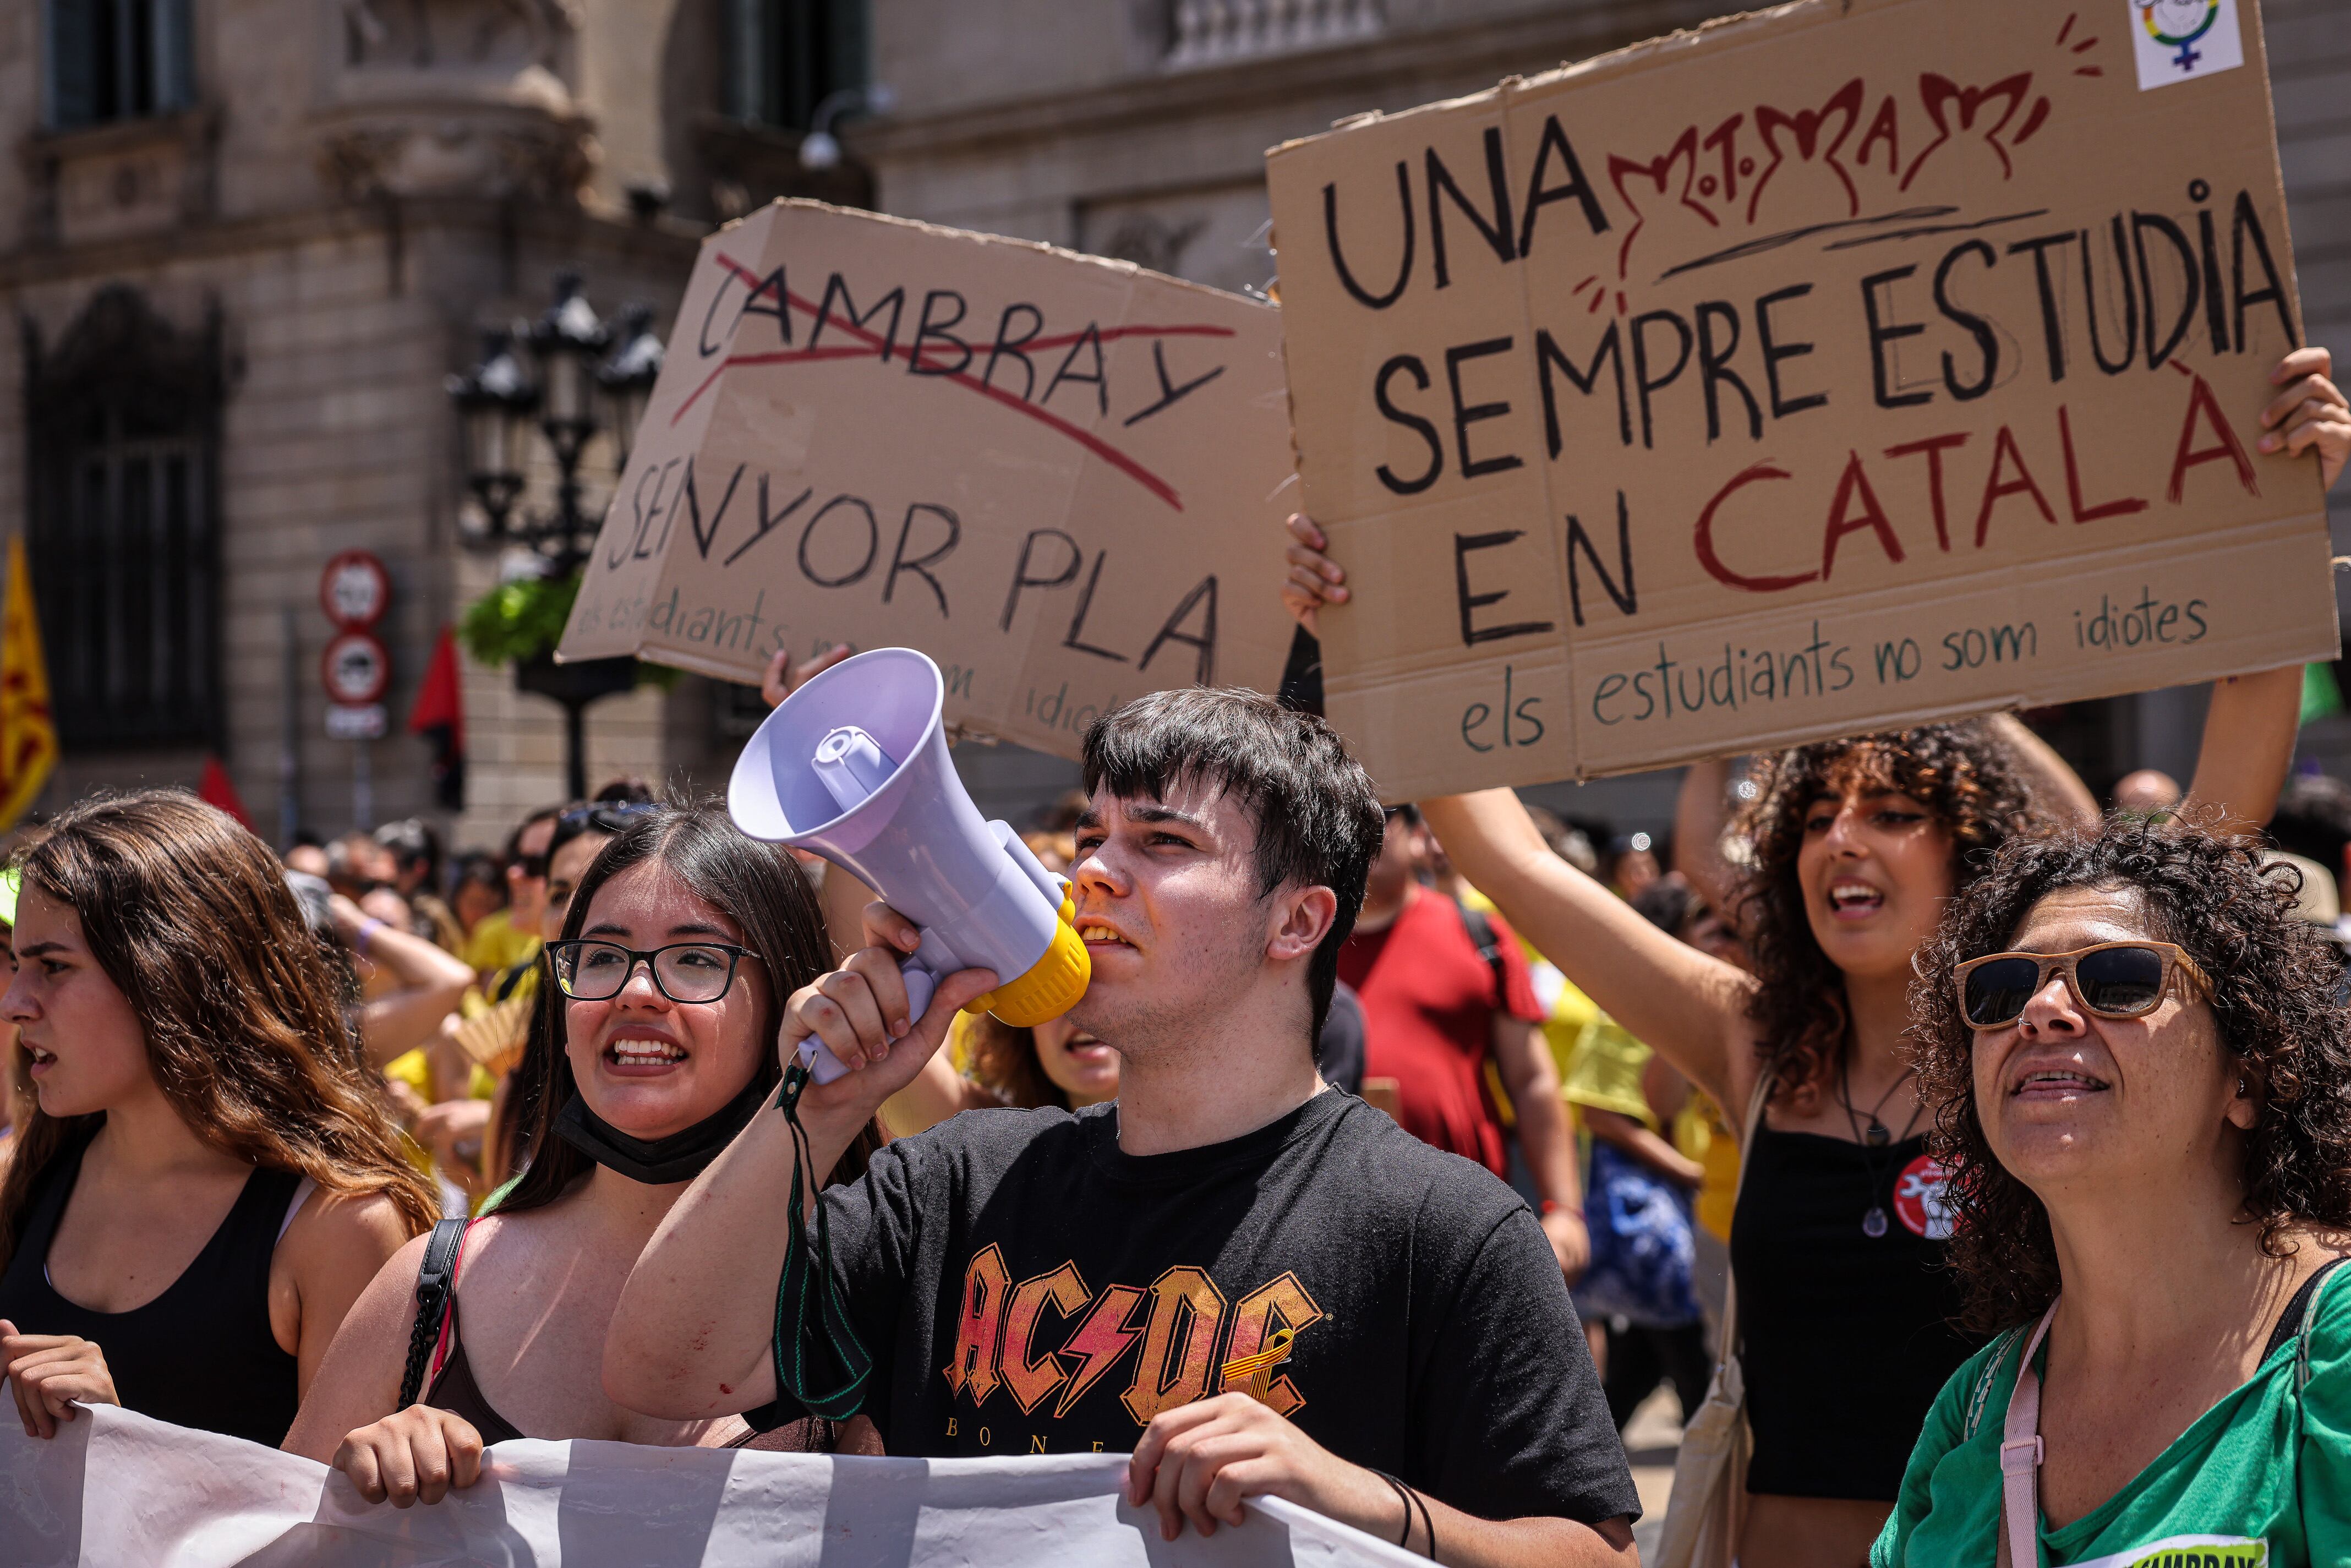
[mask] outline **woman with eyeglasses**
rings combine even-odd
[[[548,948],[539,1013],[516,1079],[515,1114],[528,1129],[529,1165],[476,1222],[450,1222],[393,1256],[354,1307],[284,1446],[340,1468],[371,1501],[432,1502],[478,1478],[484,1445],[518,1437],[607,1439],[661,1445],[873,1448],[870,1424],[838,1432],[808,1421],[763,1434],[758,1415],[682,1421],[650,1418],[618,1406],[602,1390],[601,1349],[619,1290],[648,1239],[688,1184],[775,1095],[781,1075],[774,1047],[782,999],[831,967],[820,914],[805,880],[784,850],[746,838],[713,806],[636,810],[580,876],[565,925]],[[832,1175],[853,1179],[883,1135],[873,1127]],[[419,1310],[419,1284],[446,1280],[445,1311]]]
[[[1932,1407],[1872,1564],[1885,1568],[1957,1563],[2331,1564],[2351,1560],[2351,1018],[2334,999],[2335,955],[2296,911],[2297,873],[2189,828],[2116,818],[2100,832],[2010,845],[1956,902],[1923,959],[1914,1003],[1922,1092],[1937,1109],[1937,1145],[1954,1175],[1941,1197],[1970,1323],[2001,1335],[1955,1373]]]

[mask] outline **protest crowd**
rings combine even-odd
[[[1167,1542],[1242,1524],[1252,1499],[1280,1498],[1427,1559],[1455,1564],[1633,1563],[1642,1507],[1622,1436],[1644,1408],[1677,1411],[1682,1443],[1658,1556],[1680,1568],[2351,1561],[2351,785],[2294,768],[2303,664],[2214,681],[2193,775],[2128,774],[2102,800],[2022,716],[1918,711],[1874,731],[1690,764],[1669,836],[1556,815],[1501,788],[1394,801],[1324,713],[1316,653],[1325,617],[1392,567],[1303,512],[1288,517],[1284,576],[1223,589],[1285,605],[1298,640],[1281,690],[1176,684],[1098,712],[1081,732],[1082,787],[1019,825],[1018,860],[1058,879],[1088,977],[1076,1005],[1019,1023],[1019,977],[966,966],[915,980],[927,930],[835,860],[745,831],[742,805],[630,777],[515,821],[502,844],[452,846],[421,819],[276,849],[193,794],[160,788],[90,795],[16,832],[0,882],[11,965],[0,1007],[0,1365],[26,1439],[53,1444],[103,1406],[320,1461],[369,1506],[432,1511],[489,1483],[496,1445],[532,1438],[871,1458],[1126,1454],[1124,1501]],[[2351,455],[2351,413],[2324,348],[2277,361],[2252,465],[2336,483]],[[848,646],[767,664],[769,709],[855,669]]]
[[[2351,790],[2288,774],[2300,674],[2221,682],[2189,783],[2135,776],[2105,804],[2014,717],[1929,725],[1688,769],[1676,837],[1663,851],[1524,808],[1507,789],[1389,807],[1318,718],[1245,691],[1162,693],[1101,717],[1087,737],[1087,786],[1024,841],[1071,886],[1093,988],[1073,1015],[1020,1029],[956,1009],[994,981],[956,973],[916,1017],[895,962],[917,934],[838,867],[747,837],[716,803],[664,800],[634,779],[522,820],[501,848],[449,859],[419,821],[272,853],[213,807],[159,790],[88,800],[27,833],[11,861],[10,1122],[0,1224],[0,1352],[24,1430],[46,1438],[99,1402],[330,1460],[364,1497],[404,1508],[475,1483],[487,1446],[521,1436],[851,1454],[977,1454],[988,1441],[956,1396],[1004,1385],[1051,1450],[1134,1451],[1133,1498],[1206,1533],[1270,1492],[1454,1563],[1621,1560],[1637,1510],[1617,1432],[1662,1383],[1699,1433],[1718,1355],[1745,1388],[1744,1563],[1955,1561],[1997,1531],[2004,1493],[1998,1411],[2033,1379],[2018,1338],[2053,1348],[2042,1427],[2074,1450],[2043,1484],[2053,1542],[2123,1509],[2185,1516],[2215,1492],[2276,1502],[2318,1563],[2351,1549],[2351,1299],[2322,1287],[2351,1244],[2351,968],[2332,923],[2351,840]],[[819,1173],[842,1314],[774,1325],[789,1230],[772,1219],[801,1166]],[[2322,354],[2284,364],[2274,423],[2338,473],[2351,428]],[[1133,1385],[1030,1355],[1040,1301],[1071,1322],[1093,1310],[1114,1348],[1151,1302]],[[1349,590],[1320,528],[1297,516],[1285,596],[1305,628]],[[812,1036],[855,1070],[799,1097],[806,1150],[771,1107],[794,1045]],[[788,1337],[838,1363],[845,1321],[872,1381],[854,1408],[785,1368]],[[1252,1325],[1220,1368],[1179,1349],[1166,1302]],[[768,672],[775,703],[847,649]]]

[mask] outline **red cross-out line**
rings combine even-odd
[[[961,371],[948,371],[940,377],[1037,420],[1121,470],[1179,512],[1185,509],[1174,487],[1119,449],[1044,409]],[[682,402],[670,420],[674,426],[726,371],[735,367],[866,358],[869,350],[885,348],[885,340],[853,322],[832,317],[831,321],[862,345],[862,349],[810,349],[730,356],[712,371]],[[1234,336],[1232,329],[1205,324],[1176,326],[1132,325],[1098,329],[1099,340],[1107,343],[1124,337]],[[721,253],[715,259],[757,293],[763,282],[752,270]],[[1082,340],[1082,332],[1022,343],[1024,350],[1057,347]],[[784,290],[786,305],[814,319],[818,309],[798,294]],[[915,351],[908,348],[910,362]]]

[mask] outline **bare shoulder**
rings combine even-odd
[[[287,1228],[277,1247],[280,1259],[298,1270],[324,1261],[342,1268],[367,1259],[371,1272],[410,1244],[421,1251],[425,1238],[411,1239],[407,1221],[392,1197],[381,1193],[348,1194],[315,1191]]]

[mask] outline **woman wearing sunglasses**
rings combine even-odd
[[[1943,1197],[1954,1226],[1950,1250],[1973,1327],[2006,1331],[1955,1374],[1931,1409],[1873,1563],[1877,1568],[1959,1563],[2263,1564],[2278,1568],[2351,1561],[2351,1271],[2338,1267],[2351,1245],[2351,1020],[2332,998],[2335,961],[2322,936],[2296,916],[2294,873],[2190,829],[2116,821],[2102,833],[2011,845],[1959,899],[1923,957],[1916,1006],[1923,1091],[1937,1108],[1938,1146],[1955,1174]]]
[[[744,838],[717,807],[634,809],[578,881],[564,926],[548,947],[539,1013],[516,1079],[515,1114],[529,1128],[528,1168],[470,1228],[454,1221],[398,1252],[370,1284],[334,1343],[284,1447],[337,1465],[371,1501],[431,1502],[478,1478],[483,1446],[510,1437],[593,1438],[678,1446],[872,1447],[869,1427],[840,1435],[807,1423],[762,1436],[756,1419],[657,1420],[614,1405],[601,1385],[601,1348],[620,1288],[648,1239],[690,1181],[774,1095],[781,1074],[774,1049],[781,999],[831,967],[820,914],[804,878],[785,851]],[[833,1174],[853,1179],[882,1135],[872,1128]],[[448,1277],[446,1311],[419,1312],[420,1282]]]

